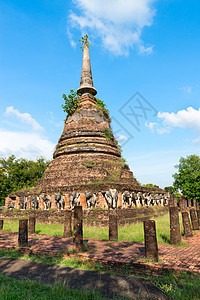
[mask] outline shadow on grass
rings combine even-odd
[[[171,245],[171,243],[169,237],[165,234],[160,234],[160,236],[163,240],[164,242]]]

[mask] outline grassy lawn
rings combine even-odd
[[[118,234],[119,232],[119,241],[127,241],[144,242],[143,223],[141,222],[140,222],[122,227],[119,227]],[[170,237],[170,231],[169,216],[170,215],[166,214],[159,217],[153,218],[156,222],[156,226],[158,243],[169,243]],[[63,235],[63,225],[59,224],[40,224],[36,222],[36,233],[41,234],[61,236]],[[88,227],[84,227],[83,232],[84,238],[108,239],[108,228]],[[18,221],[12,222],[7,223],[5,219],[4,224],[4,231],[13,231],[18,232]],[[180,217],[181,230],[183,235],[182,218]]]
[[[50,285],[46,285],[36,282],[28,280],[19,280],[13,279],[3,275],[0,275],[0,299],[4,300],[33,299],[40,299],[45,300],[52,299],[57,300],[55,299],[62,300],[71,299],[78,300],[76,299],[89,300],[99,300],[108,299],[101,296],[99,292],[82,290],[68,289],[62,284]]]

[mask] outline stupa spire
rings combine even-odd
[[[84,43],[83,50],[83,56],[82,69],[80,86],[77,91],[78,94],[82,95],[86,93],[89,93],[96,96],[97,92],[93,85],[93,82],[91,68],[90,60],[88,43]]]

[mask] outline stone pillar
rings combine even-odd
[[[148,221],[143,221],[144,227],[145,248],[145,257],[148,259],[153,259],[157,261],[158,261],[158,247],[156,234],[156,230],[155,221],[153,220],[146,220]]]
[[[188,208],[191,208],[191,199],[186,200],[188,201]]]
[[[170,196],[170,188],[167,187],[166,190],[166,196],[169,200]]]
[[[20,246],[27,246],[28,244],[28,219],[23,219],[19,220],[19,229],[18,244]]]
[[[57,205],[54,194],[52,195],[50,195],[51,208],[53,209],[57,209]],[[47,195],[48,197],[50,196],[48,195]]]
[[[82,220],[83,216],[82,207],[80,206],[75,206],[74,211],[74,233],[73,231],[74,238],[73,240],[74,244],[74,248],[79,251],[81,251],[83,248],[83,235]]]
[[[109,240],[118,240],[118,230],[117,217],[117,213],[113,213],[113,212],[109,214]]]
[[[193,230],[199,230],[199,226],[197,218],[196,212],[194,208],[191,208],[190,211],[190,216],[192,224]]]
[[[182,217],[184,232],[185,237],[189,237],[193,236],[191,225],[188,212],[186,211],[184,212],[182,212]]]
[[[185,208],[185,199],[183,197],[179,197],[179,207],[182,212]]]
[[[65,213],[64,229],[63,237],[71,237],[72,235],[72,212],[71,210],[67,210]]]
[[[18,197],[16,197],[15,204],[15,209],[20,209],[20,198]]]
[[[80,201],[79,199],[80,203],[80,207],[81,205],[83,210],[87,208],[87,205],[85,193],[80,193]]]
[[[197,210],[197,217],[199,226],[200,228],[200,210]]]
[[[34,216],[30,216],[29,219],[29,232],[30,234],[34,234],[35,232],[35,228],[36,218]]]
[[[3,226],[4,220],[2,219],[0,219],[0,230],[3,230]]]
[[[192,207],[193,206],[196,210],[196,199],[193,199]]]
[[[200,209],[200,207],[199,202],[196,202],[196,210],[199,211]]]
[[[179,220],[179,216],[178,207],[171,207],[169,208],[170,216],[170,242],[175,245],[180,243],[181,241],[180,227]]]
[[[177,206],[177,199],[175,195],[171,195],[170,198],[170,202],[169,200],[170,205],[168,206],[173,207]]]

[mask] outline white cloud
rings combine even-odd
[[[163,127],[163,126],[156,122],[147,122],[146,121],[145,126],[151,130],[151,132],[157,132],[159,134],[163,134],[168,133],[170,132],[170,128],[168,127]]]
[[[119,141],[127,141],[128,139],[125,135],[119,134],[117,136],[116,134],[116,139]]]
[[[145,127],[149,128],[151,131],[152,132],[154,132],[154,128],[159,125],[157,124],[159,123],[153,122],[148,122],[150,123],[146,122],[145,125]]]
[[[141,53],[148,54],[153,51],[153,47],[149,46],[145,47],[141,37],[142,29],[146,26],[152,26],[153,18],[155,14],[155,10],[152,6],[155,0],[102,0],[73,0],[79,11],[79,15],[71,11],[69,18],[70,24],[73,27],[77,27],[81,30],[82,34],[90,33],[94,36],[99,36],[102,40],[104,47],[117,55],[127,55],[129,51],[129,48],[135,47]],[[72,37],[70,32],[67,32],[71,43]],[[73,42],[72,46],[74,46]]]
[[[38,131],[44,130],[43,129],[43,127],[28,113],[22,113],[17,109],[16,109],[12,106],[10,106],[6,108],[5,116],[15,116],[21,121],[32,126],[33,130]]]
[[[158,118],[162,120],[162,121],[165,126],[176,127],[185,128],[189,128],[193,129],[199,133],[200,133],[200,109],[196,110],[194,108],[190,107],[189,107],[185,110],[181,110],[176,113],[171,112],[173,113],[163,112],[164,113],[159,112],[158,114]]]
[[[13,154],[17,157],[21,157],[29,159],[34,159],[38,157],[43,156],[48,159],[52,159],[52,155],[53,151],[55,145],[51,142],[49,141],[45,138],[40,136],[39,134],[30,132],[25,133],[8,131],[0,128],[0,141],[1,139],[0,148],[0,156],[4,156],[6,157]]]
[[[188,86],[179,88],[182,92],[189,94],[191,93],[192,89],[192,87]]]

